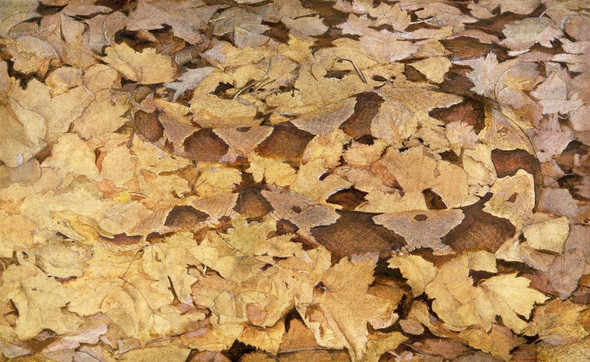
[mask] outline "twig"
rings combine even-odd
[[[359,77],[363,83],[367,83],[366,79],[363,73],[362,72],[356,65],[352,60],[345,58],[338,57],[336,58],[340,61],[346,61],[352,64],[353,67]]]

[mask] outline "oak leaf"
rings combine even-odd
[[[138,2],[137,7],[130,15],[127,29],[132,31],[137,30],[151,30],[164,28],[164,24],[171,26],[173,31],[176,36],[187,41],[191,44],[195,44],[202,41],[202,35],[199,30],[205,27],[212,16],[218,8],[218,6],[207,6],[202,0],[195,0],[180,2],[171,2],[159,0],[144,0]]]
[[[16,322],[15,332],[21,340],[26,340],[34,337],[44,329],[50,329],[58,334],[62,334],[74,331],[82,321],[78,316],[65,310],[66,306],[72,297],[71,292],[54,279],[47,276],[38,268],[30,263],[18,265],[11,265],[2,275],[3,282],[0,288],[0,299],[4,302],[12,301],[19,313],[19,317]]]
[[[192,304],[191,291],[191,285],[198,281],[195,277],[188,275],[187,267],[200,264],[195,256],[197,252],[197,246],[192,233],[186,232],[182,232],[173,235],[161,243],[151,245],[145,249],[143,257],[143,269],[148,275],[156,280],[164,280],[169,279],[177,297],[181,303]]]

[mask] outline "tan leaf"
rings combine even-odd
[[[146,0],[138,2],[137,8],[130,15],[129,22],[127,25],[127,29],[132,31],[137,30],[150,30],[163,28],[164,24],[170,25],[175,35],[180,38],[185,40],[190,43],[194,44],[202,40],[202,35],[197,30],[204,27],[219,6],[207,6],[200,0],[194,0],[178,3],[176,2],[170,3],[164,0]]]
[[[3,283],[0,289],[0,299],[4,302],[12,301],[19,313],[15,330],[20,340],[25,340],[33,338],[45,328],[50,329],[58,334],[62,334],[74,331],[82,321],[78,316],[63,309],[72,299],[72,294],[54,279],[49,277],[31,263],[12,265],[2,274]]]
[[[508,25],[504,28],[503,32],[506,38],[503,42],[513,50],[523,50],[527,49],[536,43],[540,43],[542,46],[551,47],[551,41],[556,38],[560,37],[562,34],[561,30],[557,29],[552,21],[548,18],[544,17],[538,18],[527,18]]]
[[[536,249],[552,251],[560,254],[563,253],[565,246],[565,242],[569,234],[569,222],[566,216],[556,219],[551,219],[543,222],[530,225],[523,229],[523,234],[526,240],[527,244]]]
[[[51,156],[43,162],[42,167],[49,167],[57,169],[60,174],[64,176],[70,173],[74,175],[82,175],[94,180],[98,177],[99,173],[95,163],[95,155],[88,145],[75,134],[68,133],[60,137],[58,143],[54,146]]]
[[[156,53],[155,48],[149,48],[145,49],[141,52],[137,52],[125,43],[116,44],[105,49],[106,56],[103,58],[105,62],[120,72],[125,77],[130,80],[138,82],[142,84],[154,84],[168,82],[172,81],[175,71],[170,57]]]
[[[511,352],[515,347],[524,342],[524,340],[513,335],[511,330],[508,328],[494,324],[491,330],[487,332],[478,327],[473,327],[460,332],[459,337],[467,342],[469,346],[479,349],[496,357],[508,360],[511,358]]]
[[[534,313],[534,319],[524,331],[524,334],[528,336],[538,334],[540,338],[547,343],[554,345],[563,345],[582,340],[590,334],[580,322],[582,316],[587,310],[586,306],[577,304],[570,301],[563,301],[556,299],[550,301],[545,305],[537,308]]]
[[[484,211],[488,212],[496,216],[505,218],[511,221],[512,224],[518,227],[525,226],[532,216],[535,196],[534,193],[534,183],[532,175],[523,170],[519,170],[514,176],[508,176],[497,180],[489,191],[493,194],[491,199],[485,204]]]
[[[187,267],[190,265],[198,266],[198,262],[195,256],[197,252],[197,245],[193,238],[193,234],[188,232],[182,232],[173,235],[161,243],[151,245],[145,249],[143,257],[143,268],[147,274],[156,280],[161,280],[166,281],[169,279],[177,297],[181,303],[192,304],[191,291],[191,285],[195,283],[197,279],[187,273]]]
[[[366,354],[367,334],[367,322],[389,311],[385,300],[366,294],[369,285],[373,280],[373,271],[376,262],[374,258],[369,255],[364,255],[350,260],[344,259],[327,271],[322,279],[323,287],[314,297],[312,305],[298,305],[297,307],[306,324],[314,333],[319,345],[331,348],[347,348],[351,354],[353,359],[360,359]]]
[[[418,296],[424,292],[425,288],[435,277],[437,273],[437,270],[433,264],[416,255],[397,255],[399,256],[394,256],[388,260],[389,267],[393,269],[400,269],[402,274],[408,281],[407,283],[411,286],[414,296]]]
[[[24,250],[30,247],[35,243],[34,234],[36,228],[36,224],[26,217],[21,215],[9,215],[4,212],[0,212],[0,257],[7,258],[12,258],[14,250]]]
[[[251,155],[250,162],[250,166],[246,171],[252,174],[255,182],[261,182],[264,178],[267,183],[283,187],[290,185],[297,179],[296,171],[291,166],[279,160],[261,157],[254,153]]]
[[[435,83],[442,83],[444,79],[444,74],[449,70],[451,66],[451,62],[448,58],[444,57],[431,57],[415,62],[409,64],[421,73],[425,75],[427,79]]]
[[[473,286],[472,280],[469,276],[469,270],[481,270],[496,273],[495,260],[492,254],[485,252],[479,252],[474,254],[467,254],[448,262],[440,268],[435,279],[425,288],[428,296],[436,299],[433,303],[433,309],[445,323],[449,329],[460,331],[470,326],[477,325],[481,326],[485,331],[489,331],[497,315],[501,316],[504,324],[518,333],[522,331],[528,324],[518,317],[520,316],[528,318],[534,304],[543,302],[548,298],[541,293],[528,287],[530,281],[515,274],[508,274],[495,276],[481,282],[478,287]]]
[[[306,163],[318,159],[324,160],[324,166],[328,168],[334,168],[339,164],[343,149],[343,144],[347,142],[349,138],[342,130],[337,129],[324,136],[316,136],[308,143],[302,156],[302,163]]]
[[[280,321],[274,326],[268,328],[246,327],[238,338],[238,340],[244,343],[255,347],[261,350],[274,354],[278,352],[281,341],[285,332],[285,327],[284,322]]]
[[[382,159],[379,161],[396,180],[406,193],[421,192],[426,189],[430,189],[440,196],[448,208],[460,206],[466,202],[468,195],[467,175],[463,169],[444,160],[438,160],[425,154],[425,149],[421,147],[414,147],[404,152],[400,152],[394,149],[388,149]],[[412,166],[417,164],[421,164],[420,169]]]
[[[329,175],[321,180],[322,175],[328,171],[324,166],[324,161],[319,159],[308,162],[304,165],[300,166],[295,182],[291,185],[291,189],[294,191],[323,203],[325,202],[330,195],[340,190],[345,189],[351,186],[349,182],[336,175]]]

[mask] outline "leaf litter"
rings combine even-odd
[[[590,358],[590,160],[588,6],[582,1],[535,0],[451,1],[284,0],[180,1],[8,0],[0,6],[0,180],[0,351],[5,359],[56,361],[250,361],[349,360],[353,361],[426,360],[584,360]]]

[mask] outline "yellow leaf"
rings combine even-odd
[[[31,339],[44,329],[50,329],[58,334],[62,334],[75,331],[78,326],[82,321],[78,316],[65,310],[66,305],[72,300],[72,294],[54,279],[47,276],[38,268],[29,262],[19,265],[10,265],[2,275],[3,284],[0,288],[0,300],[4,303],[12,301],[18,311],[18,317],[15,330],[20,340]]]
[[[524,330],[524,334],[528,336],[538,335],[541,340],[554,345],[563,345],[578,342],[587,337],[590,333],[582,323],[582,313],[588,313],[588,306],[574,303],[568,300],[562,301],[558,299],[554,299],[544,305],[537,308],[534,313],[534,317],[531,323]]]
[[[187,359],[192,349],[171,343],[170,345],[158,346],[132,350],[121,355],[117,358],[125,361],[142,362],[148,362],[156,360],[164,360],[176,362],[177,361],[183,361]]]
[[[180,232],[167,238],[161,243],[150,245],[145,249],[143,257],[143,270],[150,276],[156,280],[170,281],[178,299],[181,303],[192,304],[191,291],[191,285],[195,283],[197,279],[186,272],[189,265],[197,265],[199,264],[195,256],[197,252],[197,245],[192,233],[188,232]]]
[[[526,327],[527,323],[518,317],[519,315],[529,319],[531,310],[535,303],[544,303],[548,298],[544,294],[528,287],[531,282],[527,279],[522,277],[518,277],[514,274],[499,275],[486,280],[481,283],[481,289],[485,291],[487,298],[493,307],[496,314],[502,317],[503,323],[508,327],[519,333]]]
[[[328,171],[324,166],[324,162],[322,159],[318,159],[308,162],[307,164],[300,166],[296,180],[291,186],[292,190],[299,193],[316,200],[321,203],[325,203],[328,197],[332,194],[340,190],[350,187],[350,183],[336,175],[329,175],[321,180],[320,177]]]
[[[472,327],[466,330],[460,332],[459,337],[467,342],[470,346],[481,350],[484,352],[492,354],[493,356],[507,360],[511,360],[511,350],[524,342],[524,338],[518,338],[513,335],[511,330],[505,327],[494,324],[489,332],[485,332],[479,327]]]
[[[266,328],[253,327],[247,326],[238,338],[238,340],[248,345],[254,346],[259,349],[273,354],[277,353],[285,331],[285,325],[283,321],[280,321],[274,326]]]
[[[296,171],[288,164],[276,159],[262,157],[254,153],[250,158],[250,166],[246,171],[252,174],[255,182],[260,182],[264,179],[268,183],[283,187],[290,185],[296,180]]]
[[[319,345],[330,348],[348,348],[353,360],[361,360],[366,353],[367,333],[367,324],[370,319],[388,317],[384,314],[392,313],[386,300],[367,294],[368,287],[373,280],[373,271],[376,264],[376,259],[368,254],[364,256],[358,256],[351,260],[344,258],[326,272],[322,279],[323,286],[317,288],[311,305],[298,305],[297,309],[303,317],[306,324],[314,333]]]
[[[519,316],[528,318],[535,303],[541,303],[548,299],[544,294],[529,288],[530,281],[526,278],[518,277],[514,274],[498,275],[485,280],[478,286],[473,286],[473,282],[469,274],[469,270],[478,270],[492,272],[496,272],[495,261],[493,254],[486,252],[478,252],[464,255],[450,261],[440,268],[435,279],[425,288],[428,296],[435,299],[433,303],[433,309],[451,330],[460,331],[475,325],[481,326],[486,332],[490,330],[497,315],[502,317],[503,324],[520,334],[527,324]]]
[[[242,178],[241,172],[237,169],[218,165],[203,165],[201,172],[196,182],[195,189],[199,194],[201,196],[211,196],[223,193],[228,193],[232,191],[233,187],[241,182]]]
[[[490,190],[492,196],[489,201],[485,203],[484,211],[491,213],[492,215],[508,219],[514,225],[519,228],[527,224],[532,217],[535,202],[534,183],[533,176],[521,169],[513,176],[508,176],[497,180]]]
[[[569,222],[566,216],[560,218],[548,220],[543,222],[530,225],[523,229],[523,234],[526,240],[526,243],[535,249],[551,251],[561,254],[564,250],[565,244],[569,234]]]
[[[389,267],[393,269],[399,268],[404,278],[408,279],[408,283],[411,287],[415,297],[418,296],[424,292],[425,288],[435,277],[437,273],[437,270],[433,264],[416,255],[397,255],[399,256],[394,256],[388,260]]]
[[[49,167],[56,168],[60,174],[64,176],[70,173],[75,176],[82,175],[94,180],[98,177],[99,173],[95,163],[95,156],[93,150],[81,139],[75,134],[68,133],[61,136],[58,142],[54,147],[52,151],[52,155],[42,163],[42,167]]]
[[[367,344],[367,353],[363,361],[374,362],[378,362],[381,356],[386,352],[391,350],[395,350],[401,343],[408,339],[402,333],[398,332],[393,332],[390,334],[383,334],[371,335],[369,340]]]
[[[31,220],[24,216],[20,215],[8,215],[4,212],[0,210],[0,257],[5,258],[12,258],[14,250],[24,250],[30,247],[35,243],[34,238],[34,234],[36,226]]]
[[[451,66],[451,62],[448,58],[444,57],[431,57],[415,62],[409,64],[421,73],[425,75],[427,79],[435,83],[442,83],[444,80],[444,74],[449,70]]]

